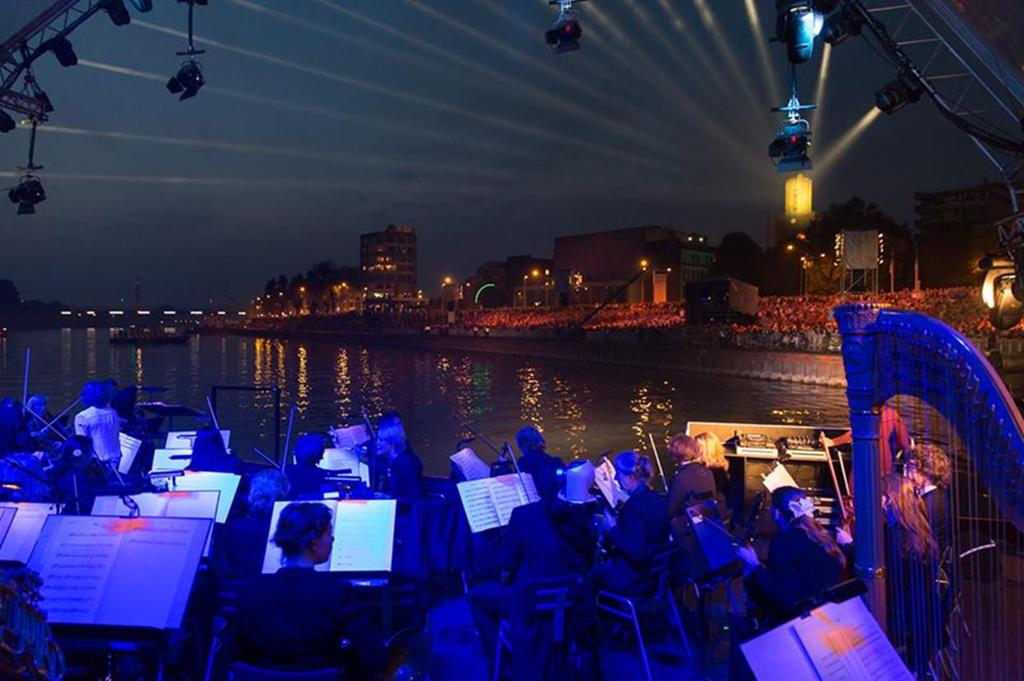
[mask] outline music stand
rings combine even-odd
[[[173,423],[173,419],[177,417],[198,418],[206,415],[203,413],[183,405],[175,404],[169,404],[162,402],[146,402],[137,404],[139,409],[168,419],[168,430],[174,430]]]

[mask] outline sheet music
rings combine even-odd
[[[17,510],[5,536],[0,542],[0,560],[12,561],[27,563],[47,517],[56,512],[55,506],[45,503],[25,503],[1,502],[0,508]]]
[[[529,503],[528,494],[524,492],[523,487],[526,480],[530,478],[529,474],[521,474],[524,480],[520,481],[519,476],[515,474],[489,478],[491,493],[497,515],[501,526],[507,526],[514,508]]]
[[[226,522],[240,483],[241,476],[236,474],[217,472],[200,472],[186,471],[184,475],[174,478],[170,483],[173,491],[218,491],[219,495],[215,521],[220,524]]]
[[[332,439],[336,448],[349,449],[353,449],[369,441],[370,437],[364,424],[361,424],[353,426],[328,430],[328,433]]]
[[[213,520],[217,517],[220,492],[212,490],[200,491],[176,491],[131,495],[131,499],[138,505],[140,517],[204,518]],[[101,496],[96,498],[91,515],[127,516],[132,512],[120,496]],[[212,543],[212,525],[203,550],[203,556],[209,556]]]
[[[325,470],[336,471],[343,474],[355,476],[359,474],[359,457],[357,453],[351,449],[347,448],[329,448],[324,450],[324,456],[318,464],[318,467]]]
[[[395,522],[396,500],[345,500],[337,502],[334,518],[334,543],[330,564],[330,572],[378,572],[391,570]]]
[[[2,545],[10,528],[13,523],[17,510],[16,508],[10,507],[0,507],[0,545]]]
[[[861,599],[855,598],[838,604],[828,603],[813,611],[809,617],[798,619],[793,624],[793,629],[822,681],[913,681],[912,676]]]
[[[47,520],[28,565],[42,577],[43,607],[50,623],[176,628],[180,625],[203,543],[212,525],[212,520],[176,518],[118,518],[99,516],[52,516]]]
[[[466,480],[476,480],[490,477],[490,467],[480,459],[472,449],[467,447],[457,452],[449,457],[452,462],[459,468]]]
[[[151,472],[183,471],[190,464],[191,458],[191,449],[177,448],[170,449],[155,449],[154,452]]]
[[[83,516],[54,516],[55,521],[47,522],[42,529],[37,546],[29,561],[29,567],[38,572],[42,580],[41,594],[43,607],[50,623],[75,624],[91,624],[95,622],[123,535],[107,529],[110,518],[90,518]]]
[[[457,487],[465,514],[472,532],[475,533],[499,527],[501,524],[491,492],[491,482],[497,478],[486,478],[484,479],[458,483]]]
[[[134,462],[143,441],[120,432],[119,437],[121,455],[121,459],[118,466],[118,471],[122,474],[127,474]]]
[[[779,463],[768,475],[764,476],[763,485],[769,492],[773,492],[778,488],[786,486],[800,488],[783,464]]]
[[[165,446],[166,449],[192,449],[197,435],[197,431],[173,431],[168,432]],[[231,430],[221,430],[220,433],[226,449],[229,448],[230,436]]]
[[[615,479],[615,473],[613,464],[607,458],[603,458],[595,468],[595,482],[611,508],[617,508],[620,503],[624,503],[628,498],[628,494],[620,487]]]

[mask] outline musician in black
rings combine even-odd
[[[223,582],[254,578],[260,575],[269,534],[274,503],[289,498],[289,479],[277,469],[266,469],[251,476],[247,498],[247,511],[245,515],[228,519],[227,523],[215,525],[215,538],[213,543],[214,561],[218,576]]]
[[[709,516],[718,521],[723,521],[725,510],[724,499],[718,491],[714,474],[703,462],[703,452],[698,439],[679,433],[670,440],[668,450],[677,467],[670,486],[668,507],[671,520],[673,535],[680,547],[679,567],[684,577],[698,578],[703,567],[691,528],[688,513],[689,507],[698,506],[702,515]]]
[[[470,611],[478,631],[485,654],[493,666],[497,642],[499,621],[503,616],[509,619],[513,651],[513,667],[517,670],[514,678],[528,680],[544,678],[545,661],[543,657],[546,647],[536,640],[536,631],[528,623],[527,590],[535,580],[572,576],[570,565],[574,551],[566,543],[550,515],[548,502],[540,501],[515,508],[500,541],[497,561],[502,574],[502,581],[477,584],[468,593]]]
[[[193,471],[202,471],[238,473],[239,469],[239,461],[226,449],[221,432],[211,424],[198,430],[193,444],[192,455],[187,468]]]
[[[350,586],[329,573],[314,572],[314,567],[329,560],[333,544],[331,511],[320,503],[292,503],[280,515],[273,540],[282,550],[282,566],[276,573],[262,576],[243,585],[239,592],[235,649],[239,660],[263,668],[292,671],[331,668],[344,669],[346,678],[366,678],[382,666],[382,651],[369,637]]]
[[[795,616],[813,599],[817,598],[828,588],[844,580],[846,571],[846,558],[838,543],[815,521],[813,503],[800,489],[793,487],[779,487],[771,494],[771,513],[780,530],[771,540],[767,560],[762,565],[752,547],[739,548],[739,556],[746,566],[745,572],[748,578],[748,590],[754,601],[761,607],[769,626],[781,623]]]
[[[555,496],[561,487],[560,475],[564,471],[565,465],[561,458],[550,455],[546,452],[546,443],[542,435],[537,428],[531,425],[526,425],[518,431],[516,437],[516,443],[521,453],[518,459],[518,466],[521,472],[530,474],[542,499],[549,500]]]
[[[669,541],[670,527],[668,507],[664,499],[649,487],[653,472],[650,459],[634,451],[626,451],[617,455],[613,461],[616,482],[630,496],[615,515],[605,512],[602,527],[609,554],[609,561],[595,569],[595,579],[600,587],[620,594],[630,594],[647,591],[651,586],[648,571],[648,562],[657,548]]]
[[[423,478],[423,464],[409,444],[400,415],[396,412],[388,412],[381,416],[377,425],[376,454],[385,467],[387,474],[384,488],[403,505],[417,502],[424,497]]]
[[[13,399],[7,398],[0,400],[0,457],[15,452],[22,452],[29,451],[32,446],[32,437],[24,416],[21,404]]]
[[[325,450],[325,444],[324,437],[315,433],[307,433],[298,438],[293,449],[294,463],[286,466],[284,470],[290,485],[290,499],[323,499],[322,490],[327,472],[318,466],[323,457]]]

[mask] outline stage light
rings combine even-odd
[[[924,91],[923,85],[916,75],[907,71],[902,71],[896,78],[875,92],[875,99],[876,107],[885,114],[890,115],[900,110],[910,104],[919,101]]]
[[[845,5],[837,12],[830,15],[825,19],[822,34],[823,40],[836,47],[850,37],[860,35],[864,20],[850,9],[849,5]]]
[[[16,123],[12,117],[4,111],[0,110],[0,133],[7,133],[15,129]]]
[[[778,134],[769,146],[769,155],[775,163],[779,172],[791,172],[811,169],[812,163],[807,153],[811,144],[811,134],[810,127],[807,121],[802,119],[793,122],[788,121],[783,125]]]
[[[54,54],[61,66],[68,67],[76,65],[79,61],[70,41],[64,37],[57,37],[50,40],[45,43],[45,48]]]
[[[184,62],[176,75],[169,80],[166,87],[173,94],[180,94],[179,101],[194,97],[205,83],[200,64],[192,59]]]
[[[107,0],[105,4],[105,9],[114,26],[121,26],[129,24],[131,20],[130,15],[122,0]]]
[[[570,11],[563,11],[545,34],[545,39],[555,54],[559,54],[579,50],[582,33],[582,29],[578,21]]]
[[[798,64],[807,62],[813,57],[814,41],[822,29],[824,21],[823,15],[818,11],[810,0],[790,0],[778,6],[777,11],[776,40],[786,43],[787,49],[787,57],[792,64]]]
[[[35,214],[35,205],[36,205],[46,200],[46,194],[41,182],[38,178],[32,175],[27,175],[22,177],[21,181],[16,187],[12,188],[8,192],[8,197],[11,202],[19,205],[17,215]]]

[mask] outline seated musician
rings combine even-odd
[[[87,408],[75,415],[74,424],[75,435],[88,437],[91,441],[93,450],[100,461],[115,467],[120,459],[120,422],[116,411],[109,406],[111,394],[106,383],[99,381],[89,381],[83,387],[80,400]]]
[[[53,423],[51,428],[46,426],[55,419],[48,409],[48,399],[45,395],[37,394],[29,397],[26,404],[28,415],[27,423],[35,448],[42,449],[49,445],[53,445],[60,441],[59,433],[64,433],[61,423]]]
[[[290,484],[290,499],[323,499],[322,490],[327,472],[317,466],[323,458],[325,450],[325,442],[323,436],[315,433],[307,433],[298,438],[293,449],[295,463],[285,466],[285,473]]]
[[[235,642],[236,656],[241,661],[258,667],[292,671],[332,668],[344,669],[343,678],[367,678],[382,665],[380,650],[364,633],[351,587],[331,573],[314,572],[314,567],[329,560],[333,544],[331,511],[320,503],[293,503],[281,511],[273,540],[282,550],[282,566],[276,573],[262,576],[243,585],[239,591]]]
[[[911,439],[898,410],[883,402],[874,406],[879,415],[879,455],[883,476],[891,471],[893,462],[898,458],[899,453],[909,451],[911,444]],[[830,448],[852,443],[853,439],[852,431],[848,431],[832,439],[819,432],[819,440],[824,447]],[[848,487],[852,490],[852,478]]]
[[[25,420],[21,404],[13,399],[7,398],[0,400],[0,457],[15,452],[23,452],[32,450],[32,438]]]
[[[846,571],[846,558],[841,548],[815,519],[813,503],[800,489],[793,487],[779,487],[771,494],[771,513],[780,530],[771,540],[766,564],[761,564],[753,547],[743,547],[738,550],[739,557],[745,564],[749,590],[753,599],[761,608],[769,625],[779,624],[797,615],[810,599],[818,597],[828,588],[844,580]]]
[[[949,490],[952,483],[952,467],[948,456],[942,448],[928,443],[917,443],[909,452],[906,474],[911,480],[920,498],[924,501],[929,523],[933,534],[940,543],[946,546],[950,544],[948,515],[949,501]]]
[[[247,498],[247,513],[243,516],[229,519],[222,525],[215,526],[216,537],[213,543],[214,561],[219,579],[226,581],[255,578],[260,575],[269,533],[274,502],[289,498],[289,479],[277,469],[267,469],[257,473],[251,478]]]
[[[545,440],[537,428],[529,424],[520,429],[516,435],[516,443],[521,453],[518,459],[518,466],[521,472],[530,474],[542,499],[549,500],[555,496],[561,487],[560,472],[564,470],[565,464],[560,458],[547,454]]]
[[[599,587],[621,594],[642,593],[652,587],[647,570],[649,559],[655,550],[666,543],[670,536],[670,521],[668,507],[664,499],[649,487],[653,472],[650,459],[634,451],[624,451],[614,458],[615,479],[629,497],[613,517],[607,510],[601,524],[609,554],[609,561],[596,567],[594,575]]]
[[[513,666],[516,670],[515,678],[529,679],[542,678],[544,674],[519,672],[525,664],[528,669],[545,669],[538,658],[544,651],[528,644],[533,638],[525,610],[527,589],[531,583],[538,580],[572,576],[573,548],[567,545],[549,513],[547,502],[540,501],[515,508],[501,538],[498,553],[498,561],[502,574],[502,581],[478,584],[469,590],[468,597],[471,615],[477,628],[485,654],[493,666],[500,618],[508,617],[512,631]]]
[[[947,644],[945,625],[952,605],[944,596],[940,574],[940,548],[929,522],[927,507],[915,485],[916,475],[902,475],[898,463],[893,472],[885,477],[883,503],[886,521],[885,536],[887,603],[887,631],[895,643],[906,650],[904,658],[916,678],[926,678],[935,652]]]
[[[387,475],[385,489],[402,504],[414,503],[422,499],[424,494],[423,483],[423,469],[422,462],[410,446],[399,413],[390,412],[381,416],[377,425],[376,453],[386,467]]]
[[[220,431],[212,424],[197,430],[192,450],[192,456],[187,469],[193,471],[201,471],[239,473],[239,462],[226,448]]]
[[[725,449],[719,437],[711,432],[703,432],[694,437],[700,447],[701,455],[699,460],[714,476],[716,492],[720,499],[728,499],[729,485],[728,461],[725,455]]]
[[[696,578],[701,576],[702,565],[691,529],[687,509],[699,505],[702,515],[710,515],[719,521],[724,520],[725,508],[724,500],[718,492],[714,474],[703,462],[704,452],[698,439],[679,433],[670,441],[668,450],[677,467],[670,486],[668,507],[671,520],[673,536],[680,547],[679,567],[684,577]]]

